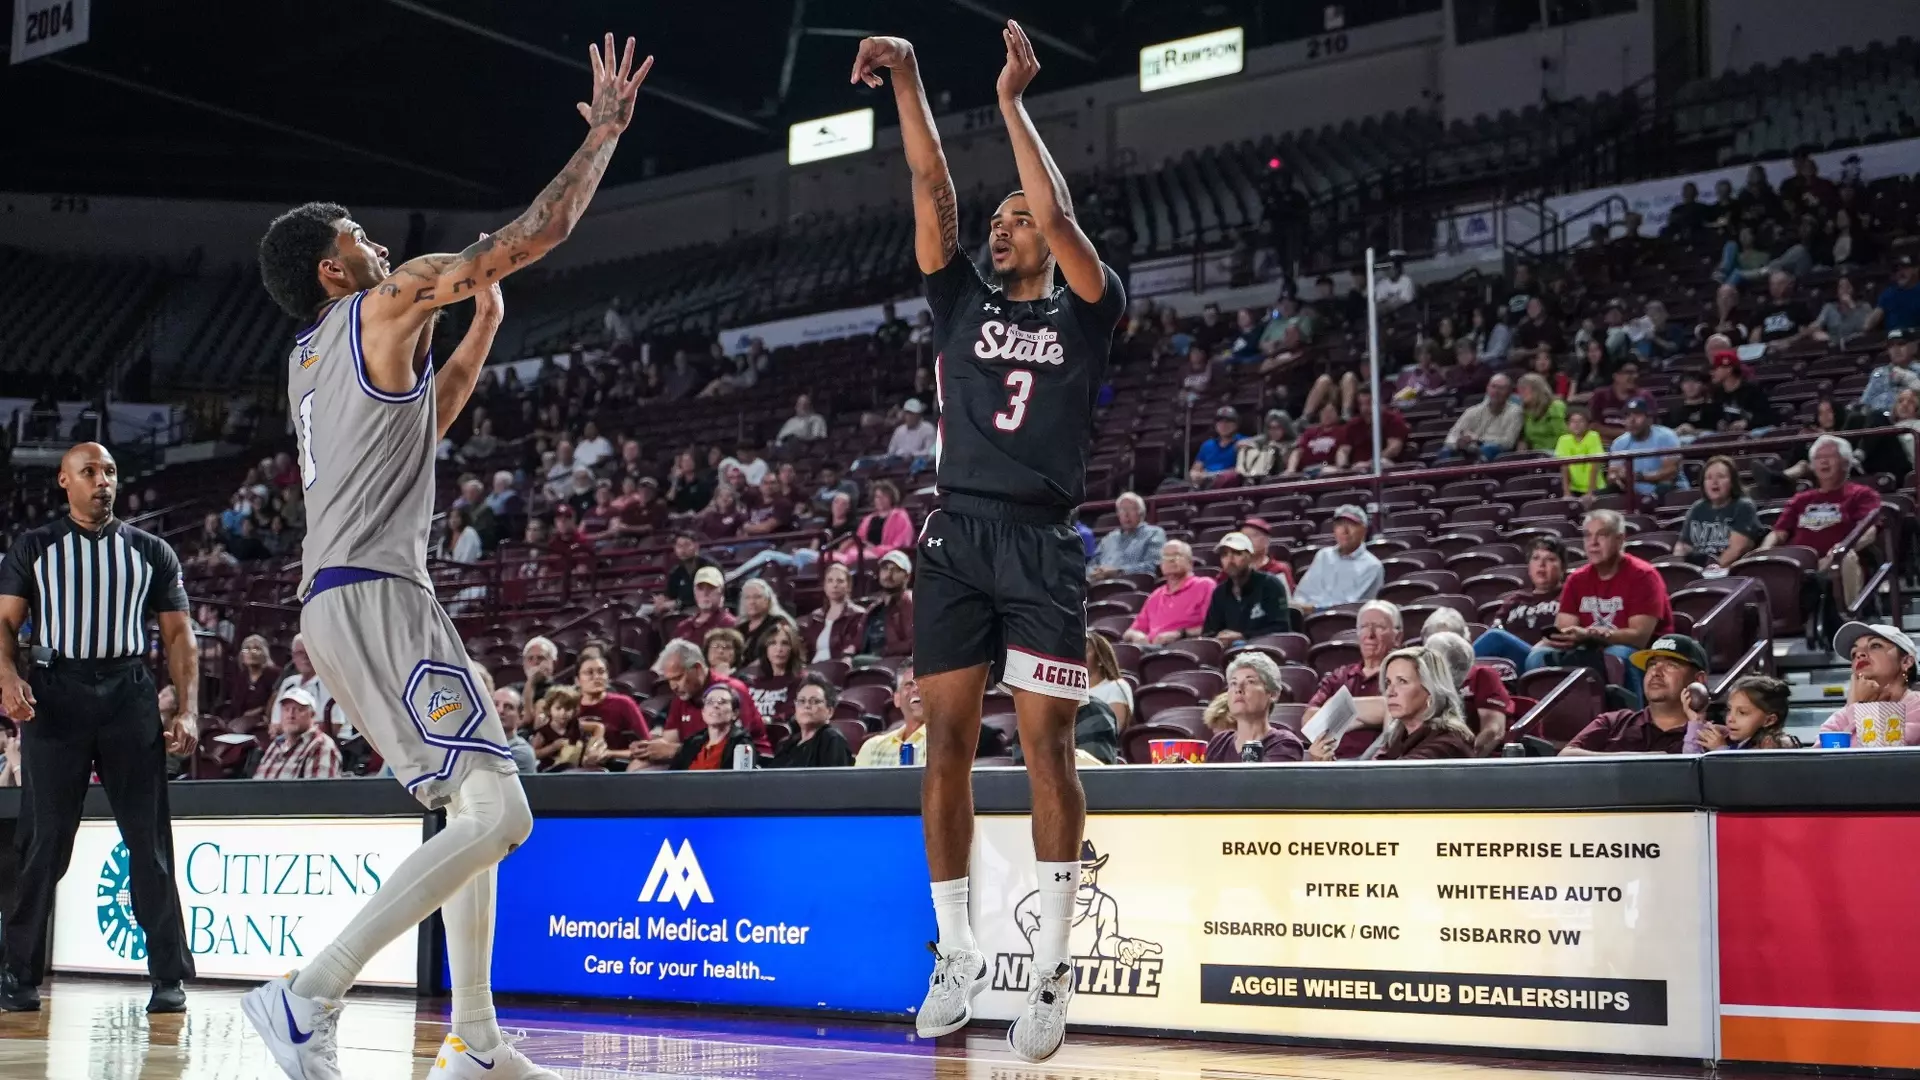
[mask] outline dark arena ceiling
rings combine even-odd
[[[637,115],[606,182],[627,182],[785,147],[789,123],[876,103],[883,127],[893,123],[888,99],[847,83],[857,37],[871,32],[914,39],[939,110],[988,105],[1004,53],[996,24],[1009,16],[1029,27],[1045,69],[1036,88],[1047,91],[1136,71],[1140,46],[1223,26],[1245,25],[1250,46],[1319,33],[1327,4],[1306,0],[705,0],[677,3],[606,0],[213,0],[92,0],[90,41],[54,55],[0,68],[0,191],[290,201],[321,195],[350,203],[429,207],[493,207],[526,199],[577,146],[582,124],[572,107],[587,89],[586,45],[608,30],[658,57]],[[1349,26],[1440,6],[1438,0],[1351,0],[1338,6]],[[12,4],[0,8],[0,48],[11,38]]]

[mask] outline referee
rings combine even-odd
[[[16,841],[21,877],[15,909],[7,914],[0,960],[0,1012],[39,1010],[39,985],[47,967],[47,932],[56,883],[67,870],[91,774],[97,773],[128,851],[133,913],[144,932],[153,990],[148,1012],[184,1012],[182,980],[195,974],[176,890],[165,755],[190,750],[196,731],[198,661],[179,562],[164,540],[113,519],[118,467],[104,446],[83,442],[64,454],[58,480],[68,500],[68,517],[20,536],[0,563],[0,708],[20,726],[22,797]],[[143,662],[148,614],[157,617],[180,712],[163,727],[156,688]],[[30,622],[33,644],[24,657],[17,646],[20,629]]]

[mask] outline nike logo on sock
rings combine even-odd
[[[469,1051],[465,1054],[483,1068],[490,1071],[495,1067],[493,1063],[484,1060]]]
[[[296,1044],[305,1044],[312,1036],[312,1031],[304,1032],[300,1031],[293,1015],[286,993],[283,990],[283,1006],[288,1024],[291,1041]]]

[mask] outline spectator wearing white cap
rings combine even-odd
[[[1226,644],[1292,629],[1295,614],[1290,605],[1286,584],[1277,576],[1255,568],[1255,546],[1247,534],[1236,530],[1222,537],[1215,548],[1223,572],[1211,596],[1201,634]]]
[[[715,566],[702,566],[693,576],[694,611],[675,626],[672,637],[696,641],[703,640],[708,631],[718,628],[730,628],[736,625],[735,617],[725,609],[725,579],[721,571]]]
[[[1338,605],[1364,602],[1375,598],[1384,581],[1384,570],[1379,560],[1365,548],[1369,518],[1366,511],[1357,505],[1347,504],[1337,508],[1331,520],[1336,544],[1318,550],[1292,598],[1293,606],[1307,612]]]
[[[891,656],[910,656],[913,650],[913,595],[909,585],[913,570],[911,559],[903,550],[893,550],[881,558],[876,574],[881,591],[880,598],[871,605],[866,614],[866,628],[862,652],[870,655]]]
[[[331,736],[315,725],[315,702],[311,695],[296,686],[282,691],[276,704],[278,733],[268,746],[252,778],[266,780],[339,778],[342,774],[341,756],[337,745]]]
[[[925,407],[918,398],[910,398],[902,405],[902,420],[894,430],[889,441],[887,452],[888,456],[905,459],[917,459],[931,455],[936,439],[936,429],[925,420]]]
[[[1823,724],[1820,731],[1850,733],[1854,747],[1882,748],[1920,745],[1920,689],[1916,689],[1916,665],[1920,660],[1913,638],[1894,625],[1848,622],[1837,631],[1833,645],[1835,653],[1849,658],[1851,672],[1847,704],[1833,713]]]

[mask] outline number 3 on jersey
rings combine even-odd
[[[995,426],[1000,430],[1010,432],[1017,430],[1024,421],[1028,399],[1033,389],[1034,379],[1032,372],[1024,369],[1016,369],[1008,372],[1005,378],[1005,384],[1012,392],[1007,409],[994,415]]]
[[[317,469],[313,452],[313,412],[315,391],[310,391],[301,397],[299,408],[298,427],[299,463],[303,484],[303,490],[310,489],[315,482]]]

